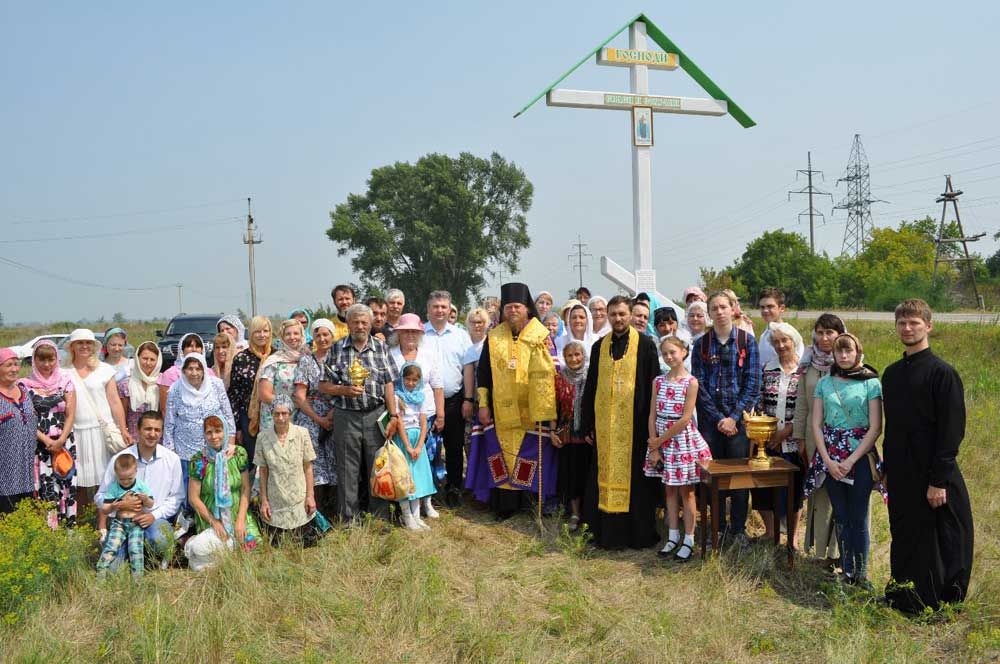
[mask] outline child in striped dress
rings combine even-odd
[[[698,462],[712,459],[708,445],[695,426],[694,419],[699,381],[685,368],[685,360],[689,353],[688,341],[670,334],[660,341],[660,352],[670,372],[655,378],[648,427],[649,432],[648,449],[644,471],[646,476],[660,478],[665,486],[668,540],[658,555],[665,557],[673,556],[679,562],[688,562],[693,552],[696,517],[696,500],[693,486],[700,481],[700,469]],[[685,535],[681,543],[678,519],[678,498],[683,502]]]

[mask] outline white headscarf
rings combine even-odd
[[[197,389],[189,382],[187,377],[183,370],[183,364],[180,378],[175,384],[180,392],[181,399],[184,404],[189,407],[194,408],[198,407],[208,395],[211,390],[211,385],[212,377],[209,373],[205,357],[202,353],[193,352],[185,356],[183,361],[185,364],[189,360],[194,360],[198,362],[202,365],[204,376],[201,386]]]
[[[601,329],[593,333],[595,338],[595,340],[603,337],[610,333],[612,329],[609,321],[606,315],[605,321]],[[595,295],[590,298],[587,305],[588,313],[589,314],[592,322],[592,316],[590,310],[590,304],[596,301],[604,302],[605,308],[607,305],[607,299],[599,295]],[[591,323],[591,330],[593,330],[593,323]]]
[[[134,357],[130,359],[131,365],[128,381],[130,408],[134,412],[139,412],[159,409],[159,387],[156,382],[161,373],[162,357],[161,351],[157,344],[150,342],[143,342],[136,351]],[[150,346],[156,350],[157,359],[153,371],[149,374],[143,373],[139,360],[139,354]]]
[[[589,360],[590,353],[593,343],[600,338],[597,334],[593,332],[593,320],[589,307],[578,302],[570,307],[570,319],[572,316],[572,311],[578,308],[585,310],[587,322],[583,339],[577,339],[573,336],[569,325],[566,325],[564,332],[556,340],[556,347],[562,367],[566,365],[563,356],[563,350],[568,343],[572,341],[578,341],[584,346],[585,360]]]

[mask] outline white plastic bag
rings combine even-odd
[[[201,571],[215,565],[221,555],[234,548],[234,542],[232,538],[223,543],[212,528],[208,528],[187,540],[184,548],[184,552],[189,564],[189,568],[194,571]]]

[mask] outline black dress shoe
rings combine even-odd
[[[447,507],[452,508],[456,508],[460,505],[461,501],[461,494],[459,490],[455,489],[449,489],[446,494],[445,499],[445,503]]]

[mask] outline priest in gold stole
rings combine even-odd
[[[660,373],[656,343],[651,338],[631,327],[630,301],[617,295],[608,302],[607,309],[612,332],[594,343],[591,352],[589,369],[581,405],[583,430],[591,433],[587,439],[595,444],[595,450],[583,504],[583,520],[594,536],[593,543],[600,548],[614,549],[651,547],[659,541],[655,520],[655,510],[659,488],[658,480],[644,476],[643,468],[649,435],[648,424],[653,380]]]
[[[498,519],[507,518],[530,504],[526,496],[538,497],[540,481],[543,500],[557,493],[557,460],[547,432],[557,416],[555,393],[555,367],[546,342],[549,333],[539,320],[528,287],[521,283],[506,283],[501,288],[502,321],[488,333],[483,345],[477,376],[480,427],[474,429],[470,447],[466,486],[480,502],[488,502]]]

